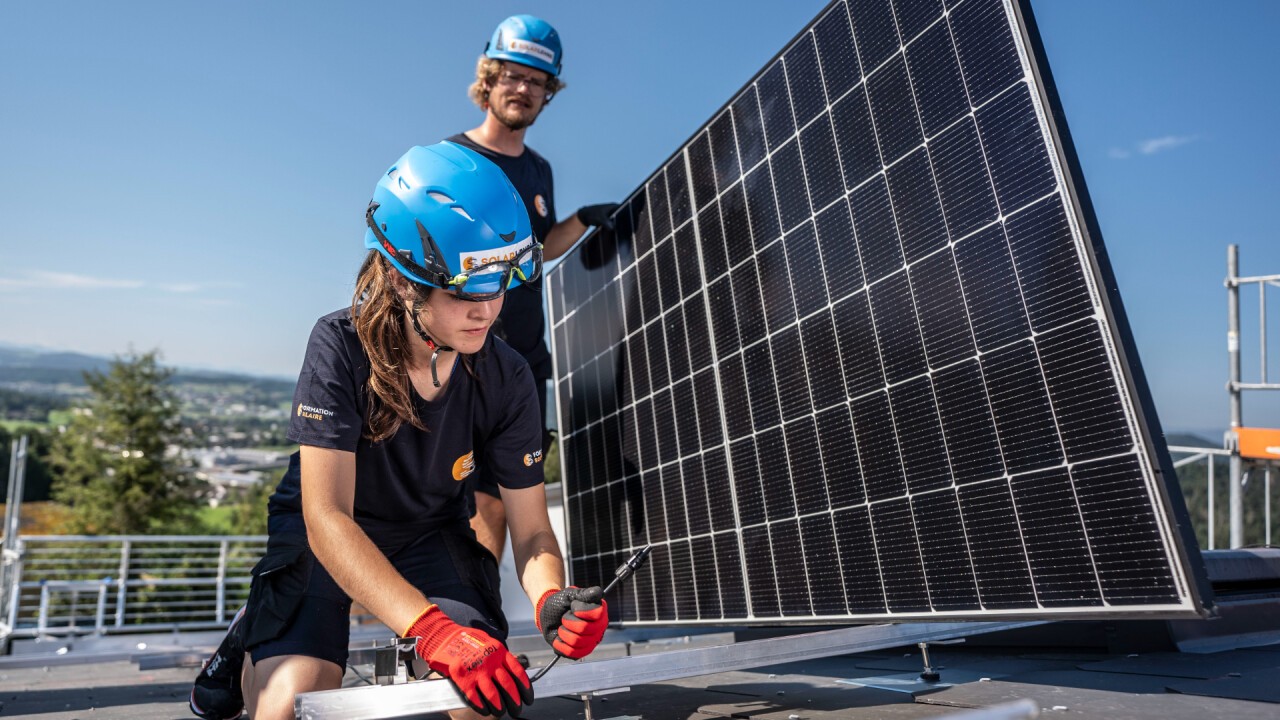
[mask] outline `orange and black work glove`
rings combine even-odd
[[[539,599],[535,612],[535,619],[539,630],[557,654],[573,659],[580,659],[591,653],[600,642],[608,625],[608,614],[601,587],[595,586],[585,589],[571,586],[561,590],[549,590]]]
[[[519,716],[522,706],[533,704],[534,696],[531,683],[519,662],[500,642],[481,630],[459,625],[448,618],[436,605],[432,604],[414,622],[402,636],[418,638],[416,650],[432,669],[447,677],[471,709],[481,714],[499,717],[505,712],[513,717]]]

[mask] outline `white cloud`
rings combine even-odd
[[[134,289],[143,287],[144,282],[136,280],[106,278],[68,273],[41,271],[32,271],[30,274],[39,284],[53,288],[86,289]]]
[[[187,282],[185,283],[164,283],[157,286],[162,291],[173,293],[194,293],[212,289],[219,289],[239,287],[239,283],[227,282]]]
[[[193,293],[201,290],[202,286],[197,283],[177,283],[175,284],[162,284],[158,286],[161,290],[172,293]]]
[[[69,273],[34,270],[28,270],[15,277],[0,277],[0,292],[31,289],[40,290],[125,290],[150,288],[164,292],[178,294],[191,294],[213,289],[237,288],[240,283],[224,282],[150,283],[139,280],[99,277]]]
[[[0,289],[9,289],[13,290],[30,288],[41,289],[134,289],[144,287],[144,282],[135,280],[104,278],[68,273],[41,271],[26,271],[25,276],[16,278],[0,278]]]
[[[1190,143],[1199,139],[1199,135],[1168,135],[1137,141],[1131,148],[1113,147],[1109,149],[1108,156],[1113,159],[1123,160],[1128,159],[1136,155],[1152,155]]]
[[[1145,155],[1149,155],[1180,146],[1191,142],[1197,139],[1197,136],[1181,136],[1167,135],[1162,137],[1145,140],[1138,144],[1138,151]]]

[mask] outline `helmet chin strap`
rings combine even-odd
[[[434,387],[441,387],[438,377],[437,368],[437,361],[439,353],[443,351],[453,352],[454,348],[436,343],[422,328],[419,321],[419,316],[423,303],[422,299],[415,299],[411,313],[411,319],[414,330],[432,351],[430,366],[432,380]]]

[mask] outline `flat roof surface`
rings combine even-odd
[[[1280,645],[1241,648],[1210,654],[1170,652],[1123,653],[945,644],[930,646],[931,661],[942,677],[938,684],[920,682],[921,656],[916,647],[785,664],[637,686],[591,698],[591,716],[596,720],[628,718],[698,720],[713,718],[749,718],[759,720],[848,720],[933,718],[1028,698],[1041,708],[1041,717],[1173,720],[1208,720],[1214,718],[1280,718]],[[0,717],[36,717],[46,720],[152,720],[190,717],[186,702],[195,667],[169,667],[141,670],[139,660],[152,656],[92,661],[93,655],[75,656],[75,650],[33,667],[0,666]],[[523,713],[528,720],[587,717],[582,699],[545,696]],[[673,640],[629,645],[611,642],[599,649],[601,658],[671,649]],[[345,676],[345,686],[363,685],[372,668],[359,666]],[[550,656],[542,651],[530,653],[533,666],[544,664]]]

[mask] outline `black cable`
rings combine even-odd
[[[630,577],[646,561],[651,549],[651,545],[647,545],[638,551],[615,571],[615,577],[604,589],[602,595],[606,595],[618,585]],[[531,684],[541,678],[563,656],[557,654],[549,664],[539,669],[535,675],[530,679]]]

